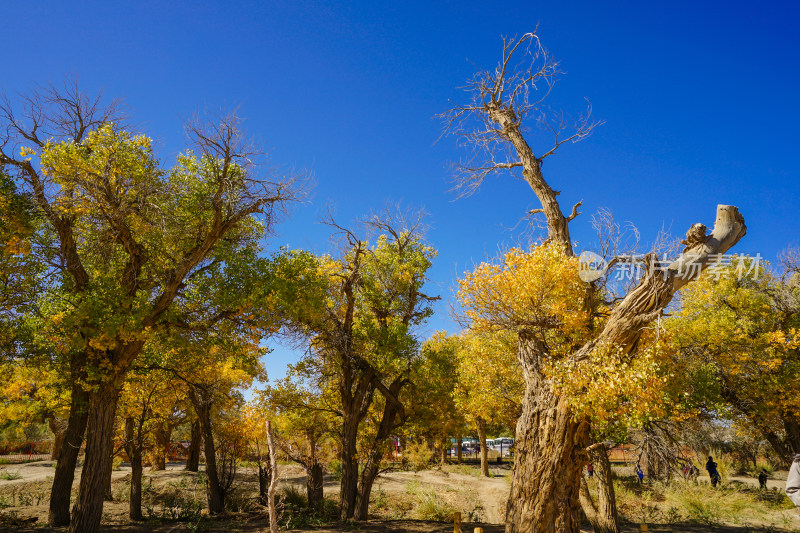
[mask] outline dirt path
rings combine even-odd
[[[5,472],[21,476],[19,479],[7,480],[0,479],[0,487],[12,486],[18,484],[47,481],[52,481],[55,471],[54,464],[56,462],[49,460],[28,463],[5,465],[0,466],[0,472]],[[131,473],[131,467],[124,462],[118,470],[112,471],[112,481],[122,478]],[[181,471],[185,468],[185,463],[169,463],[167,466],[167,471]],[[77,487],[80,479],[81,469],[81,465],[78,465],[75,470],[75,475],[73,487]]]

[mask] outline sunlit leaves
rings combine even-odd
[[[468,272],[459,282],[458,298],[470,323],[470,327],[477,331],[484,331],[504,329],[515,331],[527,328],[543,332],[549,338],[553,356],[562,355],[569,352],[585,335],[590,316],[585,307],[586,285],[579,279],[577,258],[567,255],[562,247],[556,244],[542,244],[527,251],[517,248],[507,251],[499,261],[479,264],[473,272]]]

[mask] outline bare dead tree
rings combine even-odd
[[[444,133],[457,136],[461,144],[471,151],[471,155],[463,162],[456,164],[455,189],[463,197],[476,192],[487,176],[506,171],[527,182],[541,202],[542,208],[529,211],[528,215],[546,214],[549,237],[566,243],[571,251],[568,223],[578,216],[582,201],[576,203],[568,216],[564,216],[556,199],[559,192],[552,189],[544,179],[541,169],[544,161],[566,143],[575,143],[589,136],[602,122],[593,118],[591,104],[587,106],[586,112],[571,122],[564,113],[551,111],[544,103],[562,72],[559,65],[541,44],[538,36],[534,31],[519,38],[503,39],[503,47],[500,61],[493,71],[479,70],[463,89],[471,96],[471,101],[464,105],[457,105],[439,116],[445,121]],[[549,141],[540,149],[534,149],[525,137],[527,132],[525,119],[532,117],[538,127],[549,134]]]

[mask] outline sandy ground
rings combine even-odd
[[[475,504],[482,507],[481,523],[468,523],[465,515],[463,533],[472,532],[474,527],[481,526],[485,533],[500,533],[509,487],[510,465],[492,466],[492,478],[477,477],[467,469],[435,469],[418,472],[394,472],[383,475],[376,481],[375,490],[385,491],[389,498],[399,499],[407,495],[412,487],[416,490],[433,490],[443,498],[462,499],[466,496],[475,499]],[[50,460],[22,465],[10,465],[3,467],[8,471],[17,473],[23,477],[17,480],[0,480],[0,493],[12,491],[38,495],[42,500],[39,504],[6,508],[1,513],[16,513],[18,520],[0,525],[0,532],[17,531],[25,533],[63,531],[43,527],[47,516],[47,496],[54,471]],[[184,523],[132,524],[127,520],[128,502],[105,502],[103,531],[139,533],[147,531],[164,532],[190,531],[192,525]],[[355,527],[358,531],[394,533],[435,533],[453,531],[453,524],[402,519],[398,520],[373,520]],[[269,530],[264,516],[239,514],[226,516],[202,523],[205,531],[255,532]],[[190,489],[199,497],[203,496],[202,484],[193,483],[195,474],[184,472],[182,464],[168,464],[168,470],[163,472],[145,473],[144,482],[163,485],[170,482],[189,482]],[[709,531],[707,526],[677,524],[670,526],[651,526],[650,531],[661,533],[696,533]],[[281,483],[303,486],[305,481],[302,471],[297,466],[281,466]],[[130,469],[124,465],[121,469],[114,472],[115,488],[124,490]],[[727,526],[713,529],[721,533],[748,533],[759,531],[750,527]],[[327,526],[316,530],[321,533],[330,533],[353,530],[353,524]],[[324,489],[326,496],[335,496],[338,492],[338,482],[327,476]],[[736,476],[733,480],[757,486],[757,479]],[[639,531],[637,524],[623,524],[624,533]],[[783,487],[785,482],[777,474],[777,479],[770,480],[770,486]],[[592,528],[587,527],[583,531],[590,532]]]
[[[19,475],[22,478],[13,480],[4,480],[0,479],[0,487],[35,482],[52,481],[55,471],[55,462],[48,460],[20,464],[0,465],[0,472],[6,472]],[[112,472],[112,481],[120,479],[130,474],[131,470],[130,466],[124,463],[119,469]],[[184,463],[170,463],[166,466],[168,471],[184,470]],[[77,465],[75,472],[74,487],[79,483],[81,470],[81,465]]]

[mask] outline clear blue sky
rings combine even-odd
[[[491,178],[477,196],[456,201],[448,191],[449,162],[460,157],[452,138],[435,143],[442,125],[432,117],[463,97],[458,89],[473,71],[473,64],[489,68],[497,62],[501,36],[525,33],[538,25],[542,41],[568,71],[549,103],[577,114],[588,97],[605,125],[583,143],[566,146],[543,169],[566,209],[583,198],[585,214],[572,223],[573,238],[590,243],[589,215],[600,207],[610,208],[619,220],[631,220],[648,240],[664,225],[680,235],[695,221],[712,225],[716,203],[736,204],[747,219],[748,234],[736,250],[772,258],[791,242],[798,245],[800,86],[800,3],[784,1],[762,4],[735,2],[350,2],[191,2],[0,2],[4,19],[0,50],[4,50],[0,88],[13,93],[76,74],[85,88],[124,97],[142,129],[158,140],[165,161],[182,148],[181,118],[206,107],[239,105],[249,132],[264,142],[276,163],[312,171],[317,184],[311,203],[296,208],[273,244],[327,251],[327,229],[315,223],[320,209],[330,199],[345,223],[393,199],[424,207],[432,214],[430,239],[440,252],[429,289],[445,298],[428,329],[455,328],[446,313],[455,277],[515,237],[508,231],[528,209],[539,206],[522,181]],[[281,347],[265,362],[272,376],[281,375],[292,355]]]

